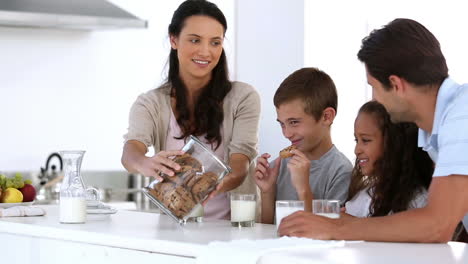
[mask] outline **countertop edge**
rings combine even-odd
[[[176,242],[164,240],[135,238],[131,238],[108,234],[102,234],[88,231],[60,229],[55,227],[36,226],[25,223],[17,223],[0,221],[0,232],[5,233],[33,237],[60,240],[112,247],[163,254],[171,255],[194,258],[197,256],[197,252],[205,246],[203,245],[178,241]]]

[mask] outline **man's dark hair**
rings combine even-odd
[[[396,19],[380,29],[372,31],[370,35],[363,39],[361,48],[357,55],[360,61],[364,63],[369,74],[383,84],[385,90],[390,90],[389,75],[395,75],[415,85],[422,86],[434,86],[439,87],[444,79],[448,77],[448,70],[446,62],[441,50],[439,42],[431,32],[418,22],[408,19]]]

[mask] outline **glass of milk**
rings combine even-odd
[[[275,220],[277,229],[283,218],[297,211],[304,210],[304,201],[290,200],[277,200],[276,203],[275,214],[276,218]]]
[[[231,193],[230,197],[231,209],[231,222],[232,226],[237,227],[250,227],[254,226],[256,213],[256,194],[243,194]]]
[[[312,211],[314,214],[324,216],[330,218],[339,218],[340,216],[340,204],[339,200],[313,200],[312,203]]]

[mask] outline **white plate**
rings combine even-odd
[[[103,203],[98,200],[88,200],[86,201],[87,203],[87,207],[97,207]]]
[[[103,209],[97,208],[87,208],[87,210],[86,210],[88,214],[115,214],[117,211],[117,209],[113,208],[101,208]]]
[[[29,206],[33,204],[35,202],[24,202],[20,203],[0,203],[0,208],[9,208],[15,206]]]

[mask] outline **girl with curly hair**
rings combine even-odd
[[[395,124],[391,122],[389,114],[381,104],[375,101],[371,101],[364,104],[360,109],[354,125],[356,145],[355,149],[356,161],[353,171],[348,196],[348,200],[345,205],[346,213],[358,217],[382,216],[410,209],[423,207],[427,201],[427,190],[431,182],[433,170],[433,163],[428,154],[417,146],[418,130],[417,126],[411,123],[403,123]]]

